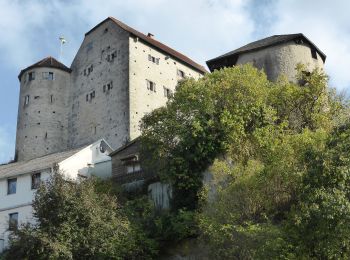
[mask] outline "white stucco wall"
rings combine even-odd
[[[130,110],[130,138],[131,140],[139,136],[140,134],[139,124],[142,117],[153,110],[165,105],[168,99],[168,98],[164,96],[164,87],[168,88],[174,92],[178,83],[182,78],[177,75],[178,70],[185,72],[186,77],[197,79],[201,77],[202,74],[188,65],[178,60],[140,40],[130,36],[129,43],[129,51],[130,55],[129,62],[129,73],[130,82],[129,86]],[[156,91],[147,90],[147,83],[146,79],[156,83]],[[159,59],[159,64],[149,61],[149,55]]]

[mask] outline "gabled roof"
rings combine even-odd
[[[195,62],[186,56],[182,54],[162,43],[134,29],[120,21],[112,17],[108,17],[85,34],[85,36],[89,34],[97,28],[102,24],[109,20],[113,22],[126,31],[132,35],[137,37],[147,43],[161,51],[166,53],[170,55],[176,59],[185,63],[198,71],[202,73],[207,73],[207,70],[201,65]]]
[[[50,56],[49,56],[30,66],[22,70],[18,76],[19,80],[20,80],[22,75],[27,71],[34,68],[43,67],[60,69],[64,71],[71,72],[71,69],[66,66],[54,58]]]
[[[240,54],[248,52],[255,51],[268,47],[292,41],[301,40],[307,43],[318,52],[324,63],[326,59],[326,55],[312,42],[305,36],[301,33],[296,33],[298,34],[275,35],[256,41],[250,43],[232,51],[210,60],[206,62],[209,68],[210,68],[212,64],[221,59],[231,57],[231,58],[238,57]]]
[[[5,165],[0,166],[0,179],[8,178],[17,176],[29,173],[32,173],[43,170],[48,169],[54,166],[54,164],[58,163],[66,159],[81,150],[82,148],[71,150],[63,152],[56,153],[33,159],[28,161],[23,161],[14,163],[10,163]]]
[[[127,148],[130,147],[130,146],[140,142],[141,139],[140,136],[139,136],[125,144],[109,154],[109,156],[113,156],[117,154]]]

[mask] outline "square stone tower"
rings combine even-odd
[[[153,110],[166,104],[169,96],[174,92],[179,80],[189,77],[197,79],[207,72],[204,67],[182,54],[156,40],[152,34],[144,34],[111,17],[109,17],[87,32],[70,68],[50,57],[21,71],[19,77],[21,84],[17,129],[16,152],[18,160],[27,160],[48,154],[82,146],[103,138],[115,149],[140,135],[139,123],[142,117]],[[39,96],[38,92],[46,94]]]

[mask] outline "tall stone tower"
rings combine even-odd
[[[50,56],[23,70],[19,73],[20,89],[16,143],[16,159],[21,162],[49,154],[88,145],[100,139],[104,138],[112,148],[116,149],[139,136],[140,132],[139,124],[143,116],[153,110],[166,104],[168,99],[176,89],[177,83],[187,77],[198,79],[206,72],[205,68],[182,54],[156,40],[152,34],[144,34],[134,29],[114,18],[108,17],[85,34],[84,39],[72,63],[70,69]]]
[[[308,38],[299,32],[298,34],[276,35],[253,42],[206,62],[211,71],[225,67],[229,67],[241,64],[252,63],[256,68],[264,70],[269,80],[275,81],[280,75],[285,75],[291,81],[296,81],[296,72],[295,68],[298,63],[304,64],[308,70],[312,70],[316,67],[322,69],[327,56],[313,43]]]
[[[25,160],[38,157],[67,149],[67,111],[68,101],[67,97],[70,84],[70,74],[71,70],[50,56],[32,65],[21,71],[18,77],[20,82],[20,90],[18,112],[16,142],[16,158],[19,160]]]

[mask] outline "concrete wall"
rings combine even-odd
[[[69,81],[70,73],[61,70],[52,68],[36,68],[23,74],[21,80],[19,101],[17,127],[16,145],[16,149],[19,161],[23,160],[27,160],[67,149],[67,108],[68,102],[67,97],[70,82]],[[53,80],[43,79],[43,72],[53,72],[54,76]],[[28,75],[31,71],[35,73],[35,80],[28,81]],[[28,104],[25,104],[25,99],[27,95],[29,97]]]
[[[265,48],[261,50],[244,53],[239,56],[236,64],[240,64],[251,63],[259,69],[263,69],[267,75],[269,80],[276,80],[280,74],[286,75],[290,81],[295,81],[296,72],[295,68],[298,63],[301,63],[307,65],[307,69],[312,70],[317,67],[323,69],[323,62],[321,58],[317,52],[317,59],[312,58],[310,46],[305,43],[301,44],[296,44],[294,41],[282,44],[276,46],[272,46]]]
[[[69,146],[73,148],[86,144],[91,143],[101,138],[106,139],[109,144],[115,149],[121,146],[129,137],[129,110],[128,83],[129,35],[122,29],[108,21],[97,28],[85,37],[83,42],[71,66],[72,71],[71,76],[71,80],[72,90],[70,94],[70,107],[69,122],[68,126],[69,130]],[[95,97],[90,100],[90,94],[95,90]],[[107,85],[112,82],[113,88],[109,90]],[[93,65],[93,71],[89,73],[88,71]],[[89,95],[89,101],[86,100],[86,95]],[[103,89],[104,84],[106,89],[104,93]],[[116,57],[112,59],[113,52]]]
[[[178,69],[183,71],[187,77],[191,77],[197,79],[203,75],[187,65],[156,49],[144,42],[130,36],[129,42],[130,54],[129,64],[130,82],[129,90],[130,94],[130,138],[131,140],[140,135],[139,123],[143,116],[155,109],[165,105],[168,99],[168,98],[164,96],[164,87],[168,88],[174,92],[179,80],[183,79],[177,75]],[[156,83],[156,91],[153,91],[147,88],[147,79],[155,83]],[[159,60],[158,64],[151,61],[149,61],[149,55]]]

